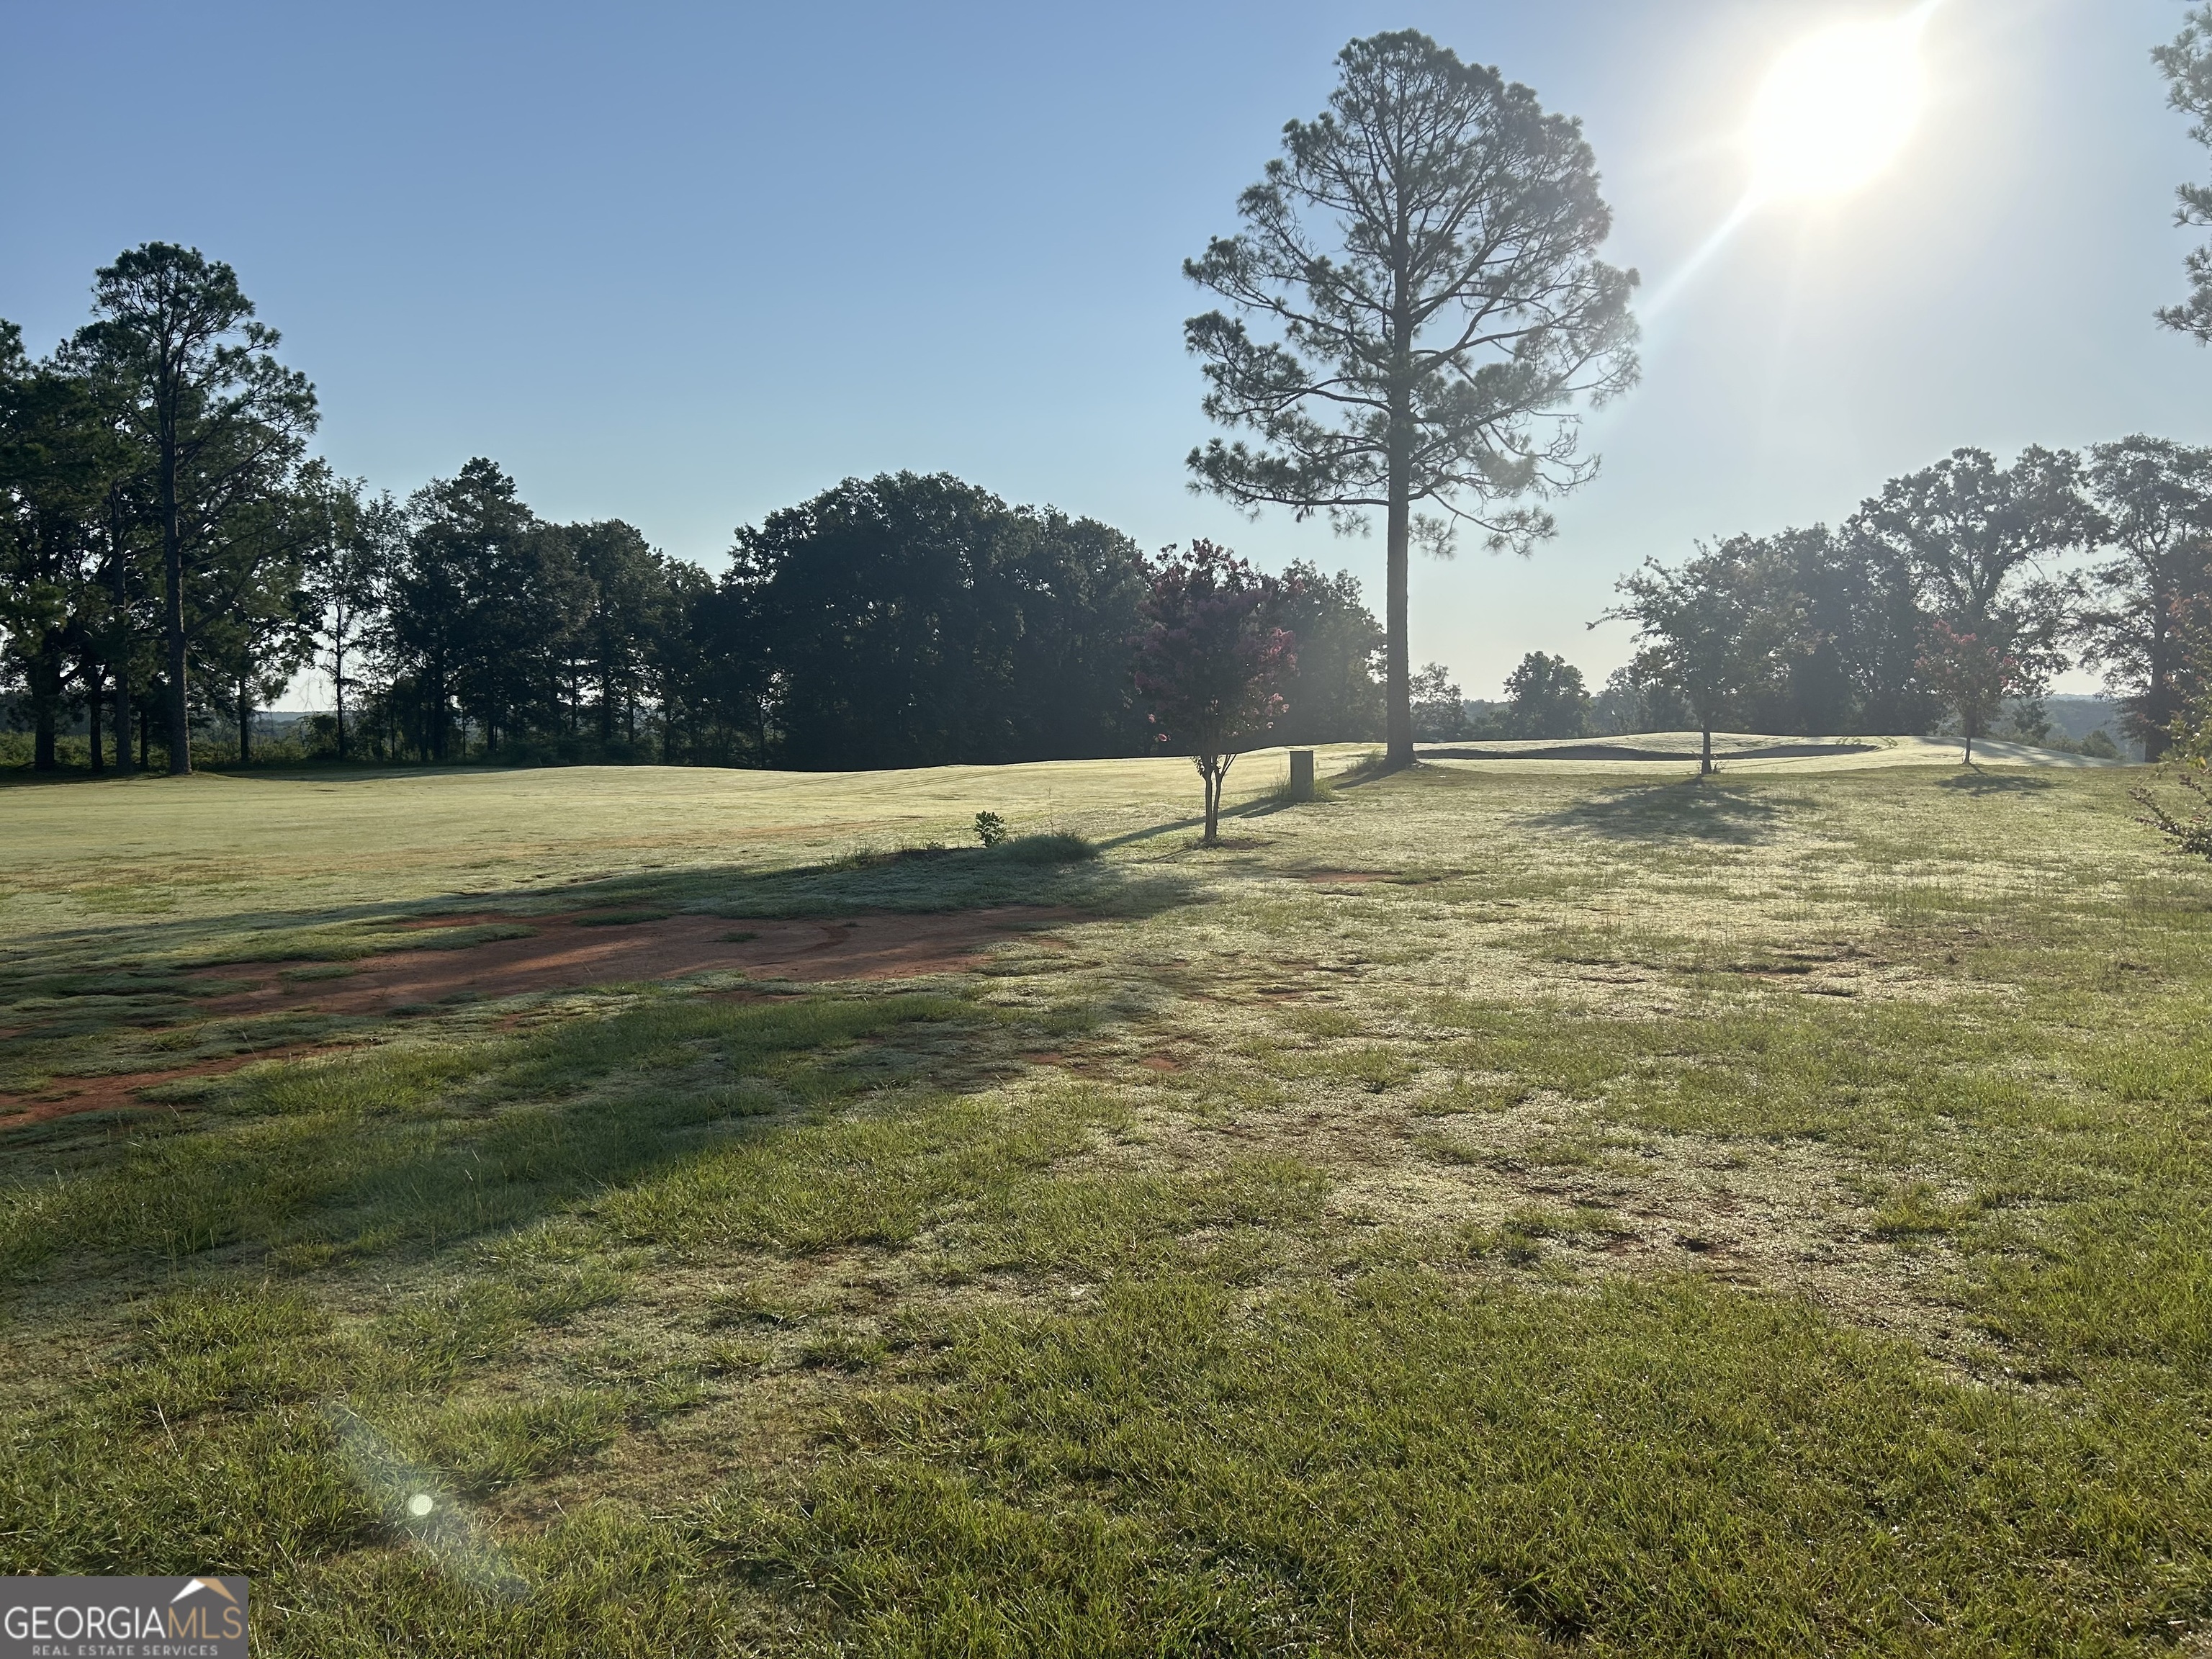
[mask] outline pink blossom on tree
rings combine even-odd
[[[1293,636],[1272,622],[1278,603],[1290,592],[1280,580],[1255,570],[1228,550],[1196,538],[1185,556],[1170,547],[1150,568],[1153,586],[1141,610],[1148,627],[1139,645],[1135,684],[1151,706],[1150,718],[1159,746],[1189,755],[1205,783],[1204,843],[1217,842],[1223,784],[1235,757],[1266,732],[1285,710],[1279,686],[1295,667]]]
[[[1958,714],[1965,743],[1964,764],[1972,763],[1972,745],[2023,678],[2020,659],[1970,632],[1960,632],[1939,618],[1929,623],[1926,646],[1918,665],[1922,673],[1943,702]]]

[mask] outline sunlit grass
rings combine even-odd
[[[1745,769],[1704,787],[1616,769],[1453,765],[1340,781],[1328,800],[1284,807],[1262,766],[1218,850],[1195,847],[1180,763],[810,780],[619,772],[82,787],[0,793],[29,849],[0,918],[0,1085],[27,1100],[77,1079],[325,1044],[152,1089],[140,1109],[26,1123],[3,1139],[0,1563],[16,1571],[246,1571],[270,1653],[2162,1653],[2211,1629],[2212,872],[2168,858],[2134,823],[2123,774]],[[640,929],[665,913],[824,916],[1024,904],[1055,918],[957,980],[763,992],[722,975],[377,1016],[208,1015],[210,985],[333,973],[389,945],[463,948],[558,908]],[[458,1518],[442,1533],[393,1509],[403,1476]],[[988,854],[961,843],[980,809],[1024,836]]]

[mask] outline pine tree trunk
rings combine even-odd
[[[1711,727],[1707,726],[1701,729],[1702,738],[1700,777],[1711,775],[1713,770]]]
[[[1410,708],[1409,622],[1410,484],[1410,406],[1401,413],[1394,395],[1389,441],[1386,567],[1386,764],[1391,770],[1410,766],[1415,759],[1413,732]]]
[[[239,761],[242,768],[251,763],[251,728],[252,710],[248,680],[241,676],[237,684],[237,715],[239,729]]]

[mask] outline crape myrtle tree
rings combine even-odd
[[[196,594],[210,558],[230,542],[232,518],[250,511],[297,465],[318,419],[314,392],[305,377],[277,362],[277,332],[258,322],[230,266],[173,244],[149,241],[95,273],[94,321],[78,331],[64,353],[66,363],[94,380],[143,458],[159,548],[170,770],[191,771],[191,655],[201,626],[212,617]]]
[[[1598,402],[1626,387],[1637,372],[1630,301],[1638,279],[1596,257],[1611,228],[1592,153],[1576,121],[1543,111],[1534,93],[1408,30],[1352,41],[1339,56],[1340,82],[1324,113],[1285,125],[1283,153],[1238,200],[1243,228],[1184,265],[1187,276],[1229,303],[1186,323],[1186,343],[1203,361],[1210,417],[1256,441],[1214,439],[1189,456],[1195,484],[1249,509],[1273,503],[1355,528],[1378,509],[1386,520],[1386,718],[1389,764],[1413,761],[1407,623],[1408,551],[1416,538],[1442,555],[1462,527],[1475,530],[1492,550],[1527,550],[1553,530],[1537,502],[1585,482],[1595,464],[1578,457],[1577,396]]]
[[[1651,561],[1616,584],[1624,601],[1600,620],[1628,620],[1637,625],[1638,649],[1634,666],[1638,680],[1667,685],[1682,700],[1701,735],[1699,778],[1713,772],[1712,732],[1743,700],[1769,681],[1790,635],[1784,616],[1766,603],[1758,543],[1741,537],[1700,551],[1677,568]]]
[[[2117,556],[2088,573],[2089,603],[2075,621],[2085,664],[2104,668],[2108,687],[2118,693],[2124,724],[2152,762],[2163,757],[2185,707],[2188,617],[2212,592],[2212,451],[2139,434],[2092,448],[2087,469],[2088,495],[2101,516],[2096,535],[2100,548]]]
[[[1962,764],[1971,764],[1973,741],[1985,732],[2008,696],[2019,693],[2027,678],[2021,662],[1995,641],[1958,630],[1942,617],[1930,618],[1921,668],[1934,692],[1955,715],[1964,743]]]
[[[1295,666],[1295,640],[1273,622],[1284,596],[1284,584],[1207,540],[1194,539],[1186,555],[1170,548],[1150,567],[1151,589],[1141,606],[1145,629],[1138,650],[1133,682],[1146,702],[1158,747],[1190,757],[1203,781],[1205,843],[1217,842],[1222,787],[1235,758],[1269,728],[1285,708],[1279,687]]]

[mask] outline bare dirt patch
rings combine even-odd
[[[409,1006],[501,999],[534,993],[672,980],[708,971],[734,972],[756,980],[810,982],[893,979],[963,971],[981,965],[989,947],[1009,938],[1083,918],[1074,912],[1041,907],[1003,907],[944,914],[876,913],[837,919],[740,919],[689,914],[614,926],[591,913],[544,917],[439,917],[436,924],[527,920],[532,935],[438,952],[407,951],[365,959],[343,980],[287,981],[277,975],[295,963],[268,963],[272,977],[251,989],[207,1001],[208,1012],[227,1015],[295,1009],[338,1013],[374,1012]],[[240,969],[234,964],[206,970],[211,977],[236,977]]]
[[[0,1133],[58,1118],[106,1110],[145,1109],[155,1104],[139,1097],[143,1090],[181,1079],[220,1075],[262,1060],[295,1059],[308,1054],[331,1052],[342,1046],[325,1043],[250,1051],[184,1066],[143,1072],[57,1079],[32,1096],[21,1108],[0,1115]]]

